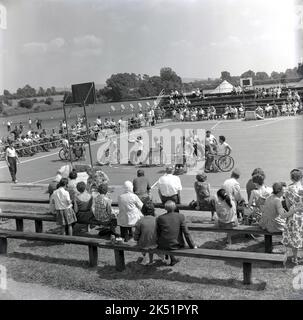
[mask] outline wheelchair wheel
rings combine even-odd
[[[219,158],[216,163],[219,169],[224,172],[227,172],[232,170],[234,166],[234,160],[231,156],[226,155],[219,157]]]
[[[62,160],[68,160],[69,158],[69,154],[68,150],[67,150],[63,148],[61,148],[59,152],[59,158]]]

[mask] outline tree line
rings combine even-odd
[[[233,76],[227,71],[222,71],[220,77],[215,79],[207,79],[185,83],[177,73],[169,67],[164,67],[160,69],[160,74],[155,76],[150,76],[146,74],[124,73],[113,74],[110,78],[106,80],[106,86],[102,89],[96,90],[97,102],[114,102],[140,99],[140,98],[156,96],[164,89],[165,94],[170,94],[172,90],[183,91],[190,91],[199,88],[210,88],[218,85],[221,81],[226,80],[230,82],[234,85],[239,85],[241,78],[251,77],[256,82],[275,80],[284,83],[289,79],[299,78],[303,77],[303,64],[298,63],[298,67],[292,69],[288,69],[284,72],[279,72],[273,71],[270,75],[263,71],[257,72],[250,70],[243,73],[239,76]],[[23,88],[19,88],[14,94],[5,89],[0,99],[5,102],[11,99],[20,99],[38,97],[48,97],[60,94],[64,94],[67,92],[58,92],[55,87],[45,89],[41,87],[37,90],[26,84]]]

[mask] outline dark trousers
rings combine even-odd
[[[125,243],[126,242],[131,238],[133,237],[133,234],[132,227],[124,227],[120,226],[121,236],[121,237],[125,239]]]
[[[16,157],[8,157],[9,169],[11,176],[12,179],[15,183],[16,178],[17,168],[17,161]]]
[[[177,193],[176,195],[175,195],[168,197],[161,195],[161,200],[162,204],[164,204],[168,201],[170,200],[176,202],[174,203],[179,204],[179,197]]]

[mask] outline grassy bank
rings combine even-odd
[[[110,250],[100,250],[98,267],[92,269],[88,267],[88,253],[86,247],[73,245],[64,245],[44,242],[32,241],[8,240],[8,257],[0,256],[0,264],[7,266],[9,277],[19,282],[23,282],[41,284],[56,288],[68,289],[97,294],[110,298],[123,299],[228,299],[298,299],[303,296],[303,291],[295,291],[292,287],[293,276],[292,271],[293,265],[288,263],[286,268],[276,267],[266,263],[257,265],[253,269],[253,276],[258,279],[267,282],[265,290],[259,291],[260,287],[254,287],[249,290],[242,285],[242,266],[238,263],[199,259],[182,258],[180,263],[172,267],[165,266],[162,261],[156,259],[153,265],[145,266],[135,263],[140,254],[125,252],[126,268],[123,272],[116,272],[114,265],[114,253]],[[206,233],[192,232],[193,237],[198,246],[204,248],[251,251],[263,252],[264,248],[263,238],[249,239],[239,236],[235,238],[232,245],[226,248],[225,236],[212,233]],[[55,223],[45,223],[45,228],[50,232],[55,232],[56,228]],[[33,222],[25,221],[25,230],[34,231]],[[1,228],[15,228],[13,220],[1,225]],[[276,245],[275,251],[283,251],[282,246]],[[186,217],[189,221],[194,219],[190,214]]]

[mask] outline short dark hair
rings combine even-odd
[[[58,188],[62,187],[66,187],[68,184],[68,179],[66,178],[62,178],[58,184],[57,186]]]
[[[83,193],[85,191],[86,187],[86,186],[85,182],[81,181],[82,182],[78,182],[76,186],[77,190],[81,193]]]
[[[77,177],[77,172],[75,171],[73,171],[69,173],[69,178],[72,179],[76,179]]]
[[[302,171],[298,169],[293,169],[292,171],[291,169],[290,176],[292,181],[297,182],[301,180],[303,175],[302,176]]]
[[[106,194],[108,191],[108,185],[104,183],[103,183],[99,185],[98,188],[98,192],[101,194]]]
[[[231,178],[232,177],[236,179],[239,179],[240,178],[240,174],[241,174],[239,170],[238,169],[234,169],[231,174]]]
[[[252,182],[255,183],[260,184],[258,185],[263,185],[264,183],[264,176],[260,174],[257,174],[252,177]]]
[[[223,141],[224,143],[226,139],[225,136],[220,135],[219,138],[219,140]]]
[[[143,215],[146,216],[150,215],[153,216],[155,215],[155,208],[153,203],[152,200],[148,200],[146,201],[145,201],[141,210]]]
[[[137,176],[139,177],[144,176],[144,170],[140,169],[137,171]]]
[[[252,173],[252,176],[259,174],[264,176],[265,179],[265,173],[262,168],[255,168]]]
[[[283,187],[285,187],[285,183],[281,182],[277,182],[275,183],[274,183],[272,187],[273,191],[273,195],[274,193],[275,195],[279,193],[283,190]]]

